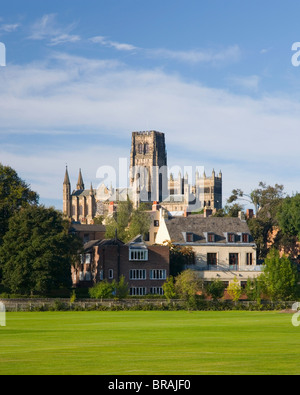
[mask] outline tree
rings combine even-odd
[[[119,202],[118,205],[117,212],[112,215],[114,216],[108,216],[106,220],[106,238],[110,239],[115,237],[115,232],[117,231],[118,238],[124,242],[128,241],[128,227],[131,216],[133,210],[133,206],[131,201],[127,196],[127,200],[123,202]]]
[[[233,217],[237,218],[238,217],[240,212],[243,212],[244,208],[245,207],[237,203],[234,204],[230,205],[228,204],[224,206],[224,208],[218,210],[213,216],[216,217]]]
[[[256,278],[255,279],[251,279],[249,278],[247,282],[246,289],[246,294],[249,300],[252,301],[256,301],[259,303],[260,303],[263,292],[263,282]]]
[[[124,276],[121,276],[119,282],[114,282],[113,285],[115,289],[115,292],[117,299],[126,299],[129,293],[129,291],[128,282],[127,284]]]
[[[267,293],[272,300],[294,300],[297,291],[298,275],[296,265],[292,263],[288,257],[284,255],[281,257],[278,250],[272,249],[265,260],[265,266],[262,274],[259,278],[262,280]]]
[[[225,286],[223,282],[219,280],[216,280],[214,281],[208,285],[207,286],[206,291],[209,296],[211,296],[214,301],[215,301],[222,298],[224,295],[225,290]]]
[[[8,230],[4,236],[3,243],[0,249],[0,265],[3,285],[10,289],[11,292],[24,294],[26,295],[36,293],[45,295],[52,290],[62,287],[67,287],[71,286],[71,265],[75,263],[79,251],[82,247],[82,243],[76,236],[69,234],[69,226],[68,222],[64,220],[61,213],[52,208],[46,208],[43,206],[32,206],[23,209],[17,212],[10,218]]]
[[[261,211],[256,218],[252,218],[248,219],[247,223],[252,236],[254,239],[257,246],[257,252],[258,258],[263,259],[266,257],[269,251],[269,242],[270,234],[272,231],[275,224],[273,219],[267,216],[263,216]]]
[[[130,240],[139,235],[143,236],[149,232],[151,220],[150,215],[145,211],[141,208],[137,208],[139,209],[133,211],[131,217],[129,225],[128,234],[128,239]]]
[[[240,200],[246,201],[254,205],[256,214],[260,211],[260,209],[264,207],[269,206],[277,205],[283,199],[285,195],[284,190],[284,185],[275,184],[275,186],[267,186],[265,182],[260,182],[258,188],[254,190],[249,194],[244,193],[241,189],[236,189],[232,191],[232,194],[228,200],[228,203],[231,203]]]
[[[247,201],[255,206],[256,216],[253,218],[248,219],[248,226],[257,246],[257,251],[258,259],[265,259],[270,249],[270,237],[275,227],[278,226],[277,213],[280,206],[285,197],[284,189],[283,185],[274,184],[276,185],[274,186],[267,185],[266,183],[260,182],[259,187],[247,195],[242,191],[238,189],[233,191],[231,196],[228,201],[231,202],[242,199]]]
[[[163,285],[163,288],[164,294],[168,301],[169,301],[172,299],[173,299],[177,298],[177,294],[175,288],[175,280],[173,276],[170,276]]]
[[[199,277],[198,273],[189,269],[190,270],[186,270],[177,276],[175,283],[175,289],[176,293],[179,297],[187,302],[191,306],[196,304],[196,297],[197,293],[203,289],[203,283]]]
[[[89,290],[89,294],[91,298],[100,299],[110,299],[112,298],[123,299],[127,298],[129,292],[128,283],[126,283],[125,277],[121,275],[119,282],[115,281],[115,280],[111,282],[107,281],[106,279],[96,284],[91,288]]]
[[[186,266],[193,265],[195,261],[195,255],[193,250],[192,247],[188,246],[181,246],[169,241],[167,241],[163,243],[169,247],[170,255],[170,274],[175,277],[179,274],[184,270]]]
[[[151,220],[150,216],[145,210],[146,206],[143,205],[134,211],[132,203],[128,198],[126,202],[122,202],[118,203],[118,208],[116,213],[112,216],[108,216],[106,219],[106,238],[114,238],[116,231],[119,239],[124,242],[127,242],[140,234],[143,236],[149,232]]]
[[[26,208],[30,205],[34,205],[38,204],[39,197],[36,193],[31,190],[29,186],[25,183],[11,167],[5,166],[0,163],[0,246],[5,234],[8,230],[9,219],[18,211],[22,208]]]
[[[297,236],[298,239],[300,239],[300,194],[296,194],[296,195],[292,197],[288,197],[283,201],[278,210],[277,216],[278,222],[283,234],[290,236]]]
[[[115,290],[115,286],[114,284],[107,281],[108,280],[103,280],[95,285],[91,288],[89,290],[89,294],[91,298],[98,299],[109,299],[113,297]]]
[[[234,302],[237,302],[240,298],[242,294],[242,289],[237,278],[235,277],[231,283],[230,281],[229,287],[228,285],[227,292],[228,294]]]

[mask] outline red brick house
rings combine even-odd
[[[135,296],[141,296],[149,294],[163,294],[162,286],[168,277],[170,272],[169,247],[156,245],[148,246],[144,243],[141,237],[139,237],[126,245],[118,239],[91,241],[85,244],[84,251],[76,268],[73,268],[72,277],[73,285],[77,287],[90,287],[99,282],[105,280],[112,282],[113,280],[118,281],[123,275],[128,284],[130,295]]]

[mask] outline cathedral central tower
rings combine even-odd
[[[130,161],[130,186],[133,187],[137,194],[136,199],[137,202],[145,201],[150,202],[157,201],[161,201],[168,195],[167,154],[164,133],[153,131],[146,131],[144,132],[132,132],[132,139]]]

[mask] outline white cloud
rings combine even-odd
[[[185,51],[177,50],[171,50],[162,48],[154,49],[150,49],[140,48],[130,44],[113,41],[104,36],[95,36],[90,39],[91,42],[104,46],[113,48],[119,51],[138,51],[147,57],[168,59],[191,64],[205,63],[209,63],[217,65],[237,62],[241,56],[241,51],[238,45],[231,46],[225,49],[205,50],[189,50]]]
[[[4,24],[0,26],[0,31],[8,33],[13,32],[17,30],[19,28],[20,24],[16,23],[14,24]]]
[[[237,87],[238,87],[251,91],[256,91],[258,90],[261,79],[259,76],[255,75],[250,75],[252,76],[239,77],[241,76],[236,76],[228,78],[229,83]]]
[[[186,82],[176,75],[169,75],[160,70],[132,70],[119,63],[107,60],[87,59],[56,52],[47,62],[8,67],[0,74],[0,140],[13,131],[15,136],[34,133],[57,134],[57,152],[52,151],[41,143],[37,148],[39,155],[29,156],[11,148],[5,150],[5,145],[1,143],[0,158],[13,166],[17,165],[30,180],[40,180],[44,171],[50,176],[44,184],[35,182],[43,196],[60,198],[62,173],[66,161],[72,167],[88,169],[87,183],[98,166],[105,165],[114,158],[129,154],[131,131],[153,129],[165,132],[169,158],[173,163],[180,159],[187,164],[202,165],[222,169],[228,190],[244,185],[246,180],[251,185],[247,174],[252,174],[251,180],[270,182],[276,178],[275,182],[292,185],[294,190],[300,190],[300,185],[297,178],[300,171],[298,146],[300,125],[300,103],[282,96],[253,98],[203,86],[199,84]],[[60,134],[80,134],[81,138],[75,151],[60,145]],[[97,135],[99,146],[96,151],[88,140],[91,134]],[[26,143],[23,148],[26,153]]]
[[[235,45],[236,46],[231,46],[225,49],[217,50],[195,50],[183,51],[163,49],[157,49],[147,50],[148,56],[153,57],[157,57],[169,59],[187,63],[195,64],[200,63],[211,63],[217,65],[228,63],[232,63],[236,62],[240,59],[241,53],[239,46]]]
[[[49,45],[53,46],[69,42],[73,43],[81,40],[80,36],[72,34],[71,33],[75,26],[74,24],[67,25],[62,27],[58,25],[57,20],[57,14],[46,14],[41,18],[36,21],[31,27],[31,33],[28,38],[34,40],[47,40]]]
[[[115,49],[119,51],[133,51],[138,49],[138,48],[130,44],[122,43],[114,41],[109,40],[105,37],[101,36],[98,36],[91,38],[90,41],[96,44],[98,44],[109,47],[113,47]]]

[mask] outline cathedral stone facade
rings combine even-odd
[[[161,202],[168,194],[168,190],[167,185],[168,181],[167,166],[167,156],[165,140],[165,134],[159,132],[153,131],[149,132],[132,132],[132,139],[130,161],[130,186],[134,192],[136,206],[142,201],[152,202],[157,201]]]
[[[63,212],[70,221],[86,224],[93,224],[96,217],[114,213],[122,195],[123,200],[128,196],[137,208],[141,202],[158,202],[171,216],[184,215],[184,213],[206,209],[212,212],[222,208],[222,173],[216,174],[214,170],[209,178],[204,171],[201,175],[196,170],[194,182],[188,179],[188,175],[182,176],[180,172],[177,177],[168,173],[167,160],[167,153],[164,133],[152,131],[133,132],[131,145],[129,177],[129,188],[121,189],[114,189],[102,184],[96,191],[91,184],[90,189],[85,189],[82,173],[80,169],[76,189],[72,192],[68,169],[66,169],[63,187]]]

